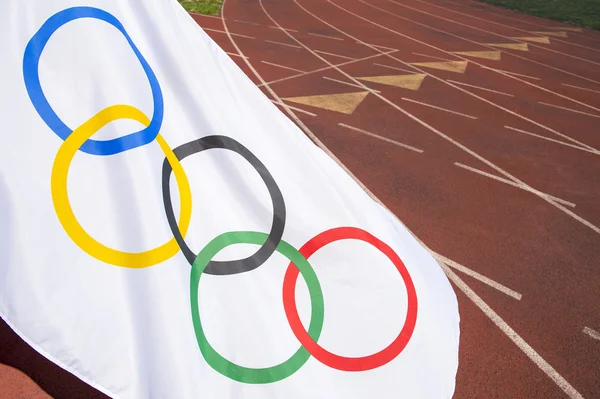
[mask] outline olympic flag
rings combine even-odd
[[[299,130],[173,0],[86,0],[84,7],[72,0],[36,1],[4,0],[0,8],[0,54],[2,142],[0,146],[0,316],[27,342],[46,357],[113,398],[450,398],[453,393],[458,362],[459,318],[456,296],[438,264],[395,217],[370,198],[348,174]]]

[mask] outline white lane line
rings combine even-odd
[[[529,132],[519,129],[508,126],[505,125],[504,127],[511,130],[515,131],[535,137],[553,142],[566,146],[581,150],[587,152],[597,155],[600,155],[600,151],[592,150],[582,147],[561,141],[550,138],[544,136]]]
[[[356,59],[349,57],[336,54],[323,51],[317,50],[312,50],[317,53],[324,54],[341,58],[351,60],[356,60]]]
[[[223,17],[209,15],[201,14],[193,12],[188,12],[188,14],[189,14],[202,17],[212,18],[221,20],[222,18]],[[203,29],[205,29],[204,27]]]
[[[540,104],[556,108],[572,112],[589,116],[597,118],[600,118],[600,115],[597,115],[584,112],[576,110],[569,108],[564,107],[551,104],[539,101]]]
[[[260,26],[260,24],[252,22],[245,21],[239,20],[233,20],[233,21],[246,24],[257,26]]]
[[[598,91],[590,89],[577,86],[575,86],[567,84],[563,84],[561,85],[565,86],[578,89],[592,92],[600,94],[600,91]]]
[[[399,50],[383,46],[371,44],[368,45],[381,49],[386,50],[397,51]],[[360,42],[356,41],[356,43],[360,44]]]
[[[599,340],[600,340],[600,333],[588,327],[584,327],[583,331],[582,332],[587,335],[594,339]]]
[[[298,32],[297,30],[289,29],[276,26],[269,26],[269,28],[277,29],[285,31],[294,32]]]
[[[531,360],[550,378],[565,392],[570,399],[584,399],[582,395],[571,385],[545,360],[512,328],[480,297],[461,279],[448,267],[442,264],[441,266],[450,280],[477,306],[483,311],[486,315],[507,337],[513,341],[522,352]]]
[[[436,109],[450,113],[465,117],[472,119],[479,119],[476,117],[472,116],[454,111],[439,107],[425,103],[406,98],[402,98],[402,100],[418,104],[435,109]]]
[[[305,71],[281,65],[265,61],[261,61],[262,63],[273,66],[285,69],[290,70],[297,72],[304,73]]]
[[[203,27],[201,28],[206,31],[210,31],[215,32],[228,34],[232,36],[242,37],[250,39],[255,39],[255,37],[246,36],[246,35],[239,34],[228,32],[222,31],[220,30]]]
[[[460,85],[474,88],[490,92],[511,97],[514,97],[514,95],[490,89],[477,86],[452,80],[448,79],[447,81],[456,84]]]
[[[278,42],[277,41],[265,40],[265,42],[272,43],[272,44],[276,44],[284,46],[286,46],[294,48],[301,49],[302,47],[294,45]]]
[[[285,106],[298,112],[300,112],[314,117],[317,116],[317,115],[311,112],[292,106],[282,103],[284,102],[279,102],[275,100],[271,100],[274,104],[279,105],[285,108]]]
[[[487,177],[512,186],[552,200],[567,206],[572,207],[576,206],[574,203],[561,199],[534,189],[528,186],[511,181],[491,174],[475,168],[465,165],[461,163],[456,162],[453,164],[459,167],[473,172]]]
[[[413,52],[412,54],[425,57],[436,59],[444,61],[453,61],[453,60],[445,58],[438,57],[424,54],[418,53]]]
[[[517,300],[521,300],[522,294],[519,293],[475,271],[455,262],[452,260],[432,251],[430,251],[435,259],[436,258],[438,262],[446,264],[446,265],[462,272],[486,284],[511,297]]]
[[[535,80],[541,80],[540,78],[534,77],[527,75],[520,74],[504,70],[493,68],[488,67],[483,65],[481,65],[481,68],[491,70],[495,72],[499,72],[511,75],[519,76],[522,77]]]
[[[308,35],[310,35],[324,38],[336,40],[342,41],[345,39],[336,37],[331,36],[318,34],[312,33],[308,33]]]
[[[347,128],[358,132],[387,142],[409,150],[420,153],[423,153],[424,151],[420,149],[411,146],[397,141],[392,139],[387,138],[370,132],[354,127],[347,125],[343,123],[338,123],[339,126]]]
[[[398,51],[399,50],[394,50],[389,52],[377,54],[362,58],[349,61],[346,61],[342,63],[336,64],[331,64],[328,66],[324,67],[314,70],[299,74],[290,76],[288,77],[282,78],[267,82],[264,84],[271,84],[307,75],[327,70],[361,61],[379,57]],[[262,83],[257,86],[259,87],[264,86]]]
[[[247,59],[249,57],[239,55],[239,54],[229,52],[225,52],[228,54],[234,56],[245,58]]]
[[[373,63],[373,65],[375,65],[392,69],[405,72],[412,74],[418,74],[418,72],[400,68],[378,63]]]
[[[362,89],[364,89],[363,86],[358,85],[351,83],[339,80],[325,76],[323,76],[323,80],[324,79],[336,82],[342,84],[350,86],[355,87]],[[370,89],[370,91],[378,93],[382,93],[380,91],[372,89]]]

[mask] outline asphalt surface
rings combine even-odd
[[[293,106],[291,117],[310,137],[330,151],[432,251],[445,268],[458,295],[461,317],[460,359],[455,398],[600,398],[600,268],[600,209],[597,199],[600,181],[600,33],[464,0],[291,0],[226,0],[220,17],[191,16],[273,101]],[[101,397],[99,393],[39,356],[6,327],[0,328],[0,362],[13,368],[0,372],[0,397],[35,397],[43,391],[56,398]]]

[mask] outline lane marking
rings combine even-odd
[[[599,340],[600,340],[600,333],[588,327],[584,327],[583,331],[582,332],[587,335],[594,339]]]
[[[413,74],[417,74],[419,73],[413,70],[409,70],[391,66],[383,64],[375,63],[372,64],[375,65],[392,69],[409,73]]]
[[[319,50],[313,50],[314,52],[328,55],[333,56],[350,60],[356,60],[356,59],[349,57],[336,54],[323,51]]]
[[[325,35],[313,33],[308,33],[308,35],[316,36],[318,37],[330,39],[335,40],[343,41],[345,39],[336,37]]]
[[[523,190],[535,194],[545,197],[572,208],[576,206],[574,203],[567,201],[532,188],[523,184],[519,184],[509,180],[499,177],[478,169],[465,165],[461,163],[455,162],[454,165],[459,167],[487,177]]]
[[[244,58],[248,58],[249,57],[242,56],[238,54],[229,52],[227,52],[225,53],[230,55]]]
[[[490,89],[477,86],[465,83],[447,79],[448,82],[451,82],[455,84],[461,85],[478,89],[485,91],[491,92],[511,97],[514,97],[514,95]]]
[[[423,62],[411,63],[408,65],[414,66],[418,66],[427,68],[431,68],[441,70],[463,74],[465,72],[468,65],[468,61],[446,61],[444,62]]]
[[[246,24],[257,26],[260,26],[260,24],[252,22],[245,21],[239,20],[233,20],[233,21]]]
[[[536,36],[534,37],[512,37],[512,39],[522,41],[532,42],[537,43],[546,44],[550,44],[550,40],[548,37],[544,36]]]
[[[551,104],[539,101],[537,102],[539,103],[548,106],[564,110],[570,111],[576,113],[585,115],[597,118],[600,118],[600,115],[596,115],[580,111],[569,108],[564,107]]]
[[[255,39],[255,37],[252,37],[240,34],[233,33],[229,32],[230,33],[223,31],[219,30],[210,28],[202,27],[203,30],[221,33],[227,33],[232,36],[242,37],[250,39]]]
[[[425,151],[415,147],[405,144],[389,138],[372,133],[343,123],[338,123],[338,126],[344,127],[349,129],[378,139],[395,145],[418,153],[422,153]]]
[[[505,70],[501,70],[496,68],[486,67],[488,66],[481,65],[480,68],[491,70],[497,72],[501,72],[505,74],[513,75],[531,79],[536,80],[542,80],[539,78],[530,76],[517,73],[511,72]]]
[[[278,67],[284,69],[291,70],[297,72],[301,72],[299,73],[305,72],[305,71],[281,65],[265,61],[261,61],[262,63],[276,67]]]
[[[269,28],[277,29],[285,31],[294,32],[298,32],[297,30],[284,28],[277,26],[269,26]]]
[[[596,149],[590,146],[570,137],[551,128],[499,105],[489,100],[475,94],[465,89],[448,82],[432,74],[427,74],[431,77],[452,87],[504,111],[538,126],[577,144],[595,151]],[[432,45],[406,35],[356,14],[346,9],[330,0],[325,0],[329,3],[349,14],[366,21],[374,25],[408,39],[440,51],[446,51]],[[511,75],[501,73],[502,75],[526,84],[557,95],[563,97],[572,101],[591,108],[596,109],[596,108],[578,101],[551,91],[523,80]],[[389,12],[383,9],[374,6],[362,0],[358,1],[368,6],[390,14],[404,20],[413,21]],[[391,55],[387,55],[387,57],[397,61],[406,65],[415,66],[415,64],[408,64],[401,60]],[[600,229],[585,220],[585,225],[593,226],[594,230],[600,233]],[[477,65],[484,66],[476,61],[469,61]],[[419,68],[414,68],[423,73],[427,73]],[[501,71],[488,68],[497,72]],[[426,27],[429,26],[417,23]],[[375,51],[380,51],[374,48]],[[571,212],[565,209],[566,212]],[[430,29],[439,30],[434,28]],[[297,3],[297,0],[293,0]]]
[[[476,117],[472,116],[458,112],[439,107],[429,104],[410,99],[406,98],[403,97],[402,100],[418,104],[435,109],[443,111],[461,116],[472,119],[479,119]]]
[[[472,277],[477,280],[519,301],[520,301],[523,295],[487,277],[452,260],[432,251],[430,251],[435,259],[439,262],[444,264]]]
[[[329,80],[335,82],[349,86],[355,87],[363,89],[365,87],[358,85],[348,82],[343,81],[325,76],[323,76],[323,79]],[[370,89],[370,91],[378,93],[382,93],[380,91],[372,89]]]
[[[564,84],[564,83],[561,85],[565,86],[578,89],[592,92],[600,94],[600,91],[598,91],[590,89],[577,86],[570,85],[568,84]]]
[[[501,51],[463,51],[459,52],[453,52],[453,54],[456,54],[464,56],[480,58],[498,61],[499,60],[501,60]]]
[[[448,267],[443,264],[441,266],[448,277],[476,306],[480,308],[493,323],[532,361],[551,379],[555,382],[555,384],[565,392],[570,399],[584,399],[582,395],[572,386],[545,360],[511,327],[480,297],[461,279]]]
[[[444,61],[455,61],[455,60],[444,58],[434,56],[418,53],[413,52],[412,54],[425,57],[436,59]]]
[[[364,81],[372,82],[385,85],[407,89],[415,91],[419,89],[422,83],[426,76],[425,74],[409,74],[407,75],[394,75],[378,76],[360,77],[356,77],[356,79]]]
[[[369,45],[371,46],[385,50],[399,51],[397,50],[399,49],[396,49],[388,47],[372,44]],[[355,43],[359,43],[359,44],[361,43],[357,42]]]
[[[455,37],[468,42],[493,49],[495,48],[455,34],[406,18],[366,2],[363,0],[357,0],[360,2],[370,7],[394,16],[400,19],[405,20],[418,25],[423,26],[429,29],[444,33],[450,36]],[[553,69],[583,79],[599,84],[599,82],[592,79],[575,74],[568,71],[564,70],[519,55],[513,52],[505,52],[505,54]],[[543,91],[553,94],[593,109],[600,112],[600,110],[590,105],[568,97],[545,88],[526,81],[521,80],[513,76],[505,75]],[[451,54],[451,53],[432,45],[402,34],[391,29],[364,18],[366,20],[383,28],[420,43],[432,48]],[[400,3],[393,0],[386,0],[407,8],[412,8]],[[478,65],[482,65],[475,61],[471,61]],[[336,4],[330,0],[326,1]],[[466,59],[465,57],[459,56],[461,58]]]
[[[223,17],[209,15],[201,14],[189,11],[188,10],[188,14],[189,14],[202,17],[212,18],[221,20],[222,18]]]
[[[355,92],[334,94],[316,95],[283,98],[282,100],[324,109],[331,111],[343,113],[349,115],[353,113],[371,91],[367,88],[368,91]]]
[[[398,51],[399,50],[394,50],[389,52],[377,54],[362,58],[349,61],[346,61],[342,63],[336,64],[329,64],[328,66],[324,67],[311,71],[278,79],[271,81],[265,83],[272,84],[291,79],[327,70],[332,69],[336,67],[348,65],[357,62],[379,57]],[[264,86],[262,83],[257,86],[259,87]]]
[[[474,151],[408,112],[382,95],[377,93],[372,94],[376,96],[389,105],[438,136],[446,140],[454,145],[487,165],[514,182],[532,188],[524,182],[480,155]],[[545,196],[539,195],[540,198],[598,234],[600,234],[600,228],[568,209],[559,203]],[[314,18],[336,30],[351,39],[359,41],[357,38],[335,27],[308,10],[299,3],[298,0],[293,0],[296,5]],[[389,211],[381,201],[358,179],[344,166],[342,166],[347,173],[354,178],[364,191],[383,207]],[[290,33],[286,32],[289,37],[319,59],[328,64],[334,65],[313,51]],[[307,129],[307,135],[320,146],[324,144],[290,111],[288,112],[293,118],[295,117],[300,126]],[[329,0],[326,1],[331,4],[353,15],[375,24],[375,23],[366,19],[343,8]],[[360,85],[360,82],[338,67],[333,67],[339,72]],[[497,106],[497,105],[473,94],[455,85],[445,82],[455,88],[477,97],[484,101]],[[271,21],[276,22],[265,9],[263,2],[259,0],[259,3],[264,13]],[[327,153],[339,164],[343,165],[334,154],[329,151]],[[409,65],[389,54],[388,57],[406,65]],[[429,75],[438,80],[444,82],[444,80],[433,75]],[[371,46],[370,48],[383,54],[383,52]],[[266,86],[270,93],[274,93],[270,87]],[[366,45],[362,40],[361,44]],[[531,121],[532,123],[537,124],[537,122]],[[524,116],[519,117],[526,119]]]
[[[557,143],[566,146],[581,150],[587,152],[597,155],[600,155],[600,151],[592,150],[561,141],[550,138],[544,136],[529,132],[519,129],[508,126],[504,126],[504,128],[512,130],[518,132],[536,137],[542,139]]]
[[[521,51],[529,51],[528,48],[528,44],[526,43],[486,43],[485,46],[491,46],[497,48],[509,49]]]
[[[271,43],[294,48],[301,49],[302,47],[294,45],[278,42],[277,41],[265,40],[265,42]]]
[[[292,106],[288,105],[286,106],[290,108],[294,110],[311,116],[316,117],[317,115],[311,112],[299,108]],[[274,104],[282,106],[282,107],[286,105],[285,103],[276,101],[277,100],[271,100]]]
[[[531,32],[539,35],[550,36],[563,38],[567,38],[568,36],[567,32],[553,31],[533,31],[535,32]]]

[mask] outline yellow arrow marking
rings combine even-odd
[[[412,65],[442,70],[459,73],[464,73],[467,67],[468,61],[450,61],[446,62],[433,62],[413,63],[409,64]]]
[[[339,94],[321,95],[297,97],[283,98],[283,100],[296,103],[329,110],[351,115],[354,111],[369,93],[370,92],[363,92],[345,93]]]
[[[566,38],[568,37],[567,32],[564,32],[559,31],[555,32],[532,32],[538,34],[550,36]]]
[[[499,51],[473,51],[471,52],[454,52],[454,54],[456,54],[466,56],[486,59],[495,60],[500,60],[501,58],[501,52]]]
[[[399,75],[383,76],[361,77],[357,77],[358,80],[360,80],[372,82],[404,88],[412,90],[418,90],[420,86],[426,75],[422,74],[413,74],[409,75]]]
[[[528,45],[525,43],[515,43],[497,44],[489,43],[488,46],[490,46],[509,49],[523,51],[528,51]]]
[[[547,37],[513,37],[513,39],[518,40],[526,41],[530,42],[546,44],[550,44],[550,39]]]

